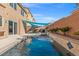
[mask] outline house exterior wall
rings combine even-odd
[[[23,10],[18,4],[17,2],[17,9],[16,10],[11,7],[9,3],[3,3],[1,4],[0,5],[0,16],[2,16],[2,26],[0,26],[0,32],[4,32],[4,36],[10,35],[9,34],[8,30],[9,32],[8,25],[8,21],[10,20],[16,22],[17,22],[17,33],[18,35],[22,35],[25,34],[25,31],[22,20],[25,18],[26,19],[27,19],[26,14],[26,12],[24,16],[21,15],[21,10]]]
[[[28,21],[35,22],[33,16],[30,11],[29,8],[25,8],[26,12],[27,10],[27,16],[26,14],[27,20]],[[27,23],[27,27],[26,32],[28,32],[31,28],[32,27],[31,24]]]

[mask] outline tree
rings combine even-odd
[[[68,27],[64,27],[59,30],[65,34],[63,35],[66,35],[66,31],[67,32],[72,28]]]

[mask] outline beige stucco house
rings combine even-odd
[[[26,32],[27,28],[28,30],[27,23],[23,23],[23,21],[21,20],[25,19],[30,21],[30,20],[31,19],[33,18],[32,14],[30,13],[28,8],[25,8],[21,5],[23,4],[17,3],[1,3],[0,6],[0,37],[5,37],[9,35],[22,35],[26,33],[27,31]],[[31,21],[34,21],[32,20]]]

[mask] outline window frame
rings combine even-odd
[[[21,9],[21,15],[24,16],[25,16],[25,12]]]
[[[1,20],[0,23],[1,21],[0,26],[4,25],[3,24],[3,20],[2,16],[0,16],[1,19],[0,20]]]
[[[14,9],[17,10],[17,3],[14,3]]]
[[[17,10],[17,3],[11,3],[9,4],[13,9]]]
[[[12,20],[8,20],[8,33],[9,35],[13,35],[18,33],[18,28],[17,30],[18,23],[16,21]],[[11,24],[10,21],[11,23],[12,21],[12,26],[9,24]],[[11,30],[10,31],[10,26],[11,26]],[[16,26],[15,25],[16,22]],[[15,29],[16,28],[16,31]],[[10,32],[11,31],[13,32]]]

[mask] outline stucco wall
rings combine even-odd
[[[0,7],[0,15],[1,15],[3,19],[2,22],[3,20],[3,24],[4,25],[0,26],[0,30],[4,30],[5,32],[5,36],[9,34],[8,31],[8,20],[14,21],[17,22],[17,34],[25,34],[24,25],[23,27],[22,19],[27,17],[25,16],[27,15],[23,16],[20,14],[21,12],[20,13],[21,9],[17,4],[17,10],[13,9],[9,4],[3,3],[5,4],[0,4],[6,7],[5,8],[1,6]]]
[[[79,31],[79,9],[77,10],[75,10],[71,15],[61,19],[57,21],[49,26],[48,25],[48,29],[58,28],[57,27],[59,28],[69,26],[67,27],[71,27],[71,29],[68,33],[68,35],[69,35],[77,37],[79,36],[75,35],[74,36],[74,31],[75,32]]]

